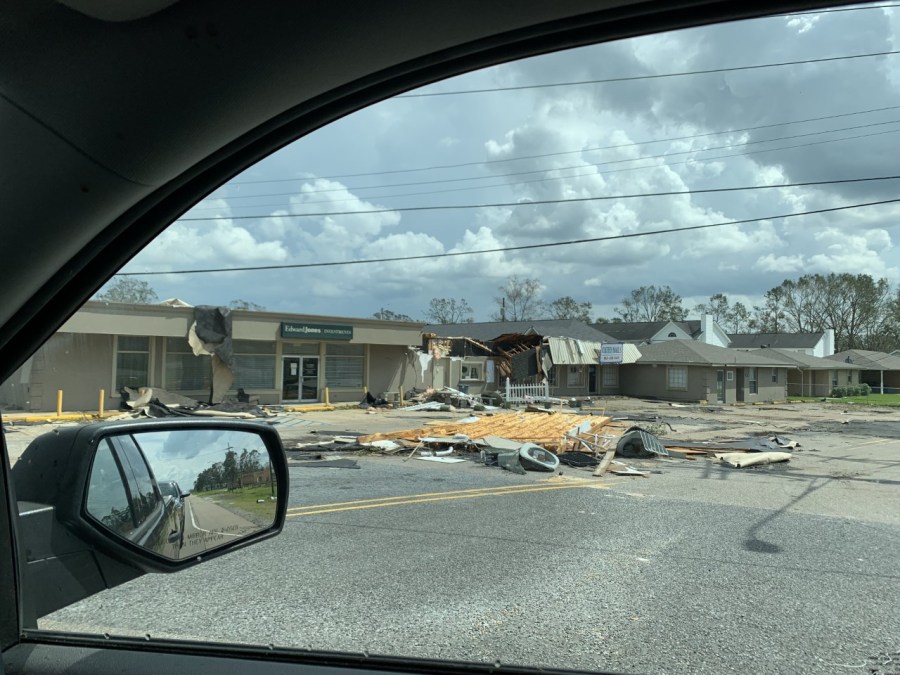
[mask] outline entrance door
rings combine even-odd
[[[717,403],[725,403],[725,374],[724,370],[717,370],[716,377],[716,383]]]
[[[744,374],[745,370],[742,368],[736,368],[736,399],[738,402],[742,402],[745,400],[744,389]]]
[[[301,357],[301,371],[302,375],[301,388],[301,401],[318,401],[318,381],[319,357]]]
[[[282,379],[282,401],[318,401],[318,381],[319,357],[297,356],[284,356],[283,360]]]
[[[595,365],[590,365],[588,368],[588,392],[591,394],[597,394],[597,375],[598,367]]]

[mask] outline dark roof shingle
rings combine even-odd
[[[749,348],[749,349],[766,347],[788,349],[799,349],[814,348],[824,336],[823,331],[813,333],[754,333],[728,334],[731,341],[731,347],[736,348]]]
[[[441,337],[467,337],[482,341],[489,341],[502,335],[518,333],[522,334],[530,332],[545,337],[563,337],[596,342],[617,342],[613,337],[583,322],[569,319],[570,320],[542,320],[510,322],[486,322],[451,324],[438,324],[426,325],[423,329],[423,333],[433,333]]]

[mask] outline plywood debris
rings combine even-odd
[[[582,415],[559,413],[551,415],[541,413],[514,412],[484,417],[476,422],[463,423],[457,422],[412,429],[368,435],[359,438],[358,442],[363,444],[378,440],[397,439],[416,441],[423,437],[445,436],[451,437],[457,434],[464,434],[473,440],[487,436],[496,436],[523,443],[532,442],[552,451],[563,451],[567,446],[567,435],[581,433],[598,434],[611,418],[598,416],[590,417]]]

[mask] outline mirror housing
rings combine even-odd
[[[37,618],[100,591],[120,584],[149,572],[174,572],[275,536],[281,531],[287,510],[289,480],[286,457],[278,432],[268,424],[253,421],[226,419],[165,419],[100,423],[60,428],[38,437],[29,446],[11,470],[14,493],[19,505],[18,547],[23,571],[23,603],[26,621],[35,622]],[[129,438],[146,439],[163,437],[173,433],[180,435],[201,432],[254,438],[268,452],[270,481],[277,496],[264,521],[256,520],[256,527],[241,531],[240,536],[218,537],[204,548],[186,547],[184,557],[173,556],[171,551],[147,546],[145,536],[139,540],[115,532],[90,513],[87,504],[97,451]],[[204,497],[193,485],[180,485],[181,499],[186,502]],[[155,494],[161,494],[158,482],[152,472],[153,461],[149,461]],[[139,449],[140,454],[147,460],[147,453]]]

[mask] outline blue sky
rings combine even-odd
[[[900,181],[848,185],[541,204],[528,202],[852,178],[896,174],[900,139],[900,109],[861,113],[900,104],[900,55],[753,70],[609,83],[434,97],[394,98],[349,116],[279,151],[198,204],[185,218],[212,218],[177,222],[124,268],[130,272],[353,260],[474,250],[623,234],[764,217],[895,197]],[[161,298],[179,297],[193,304],[225,304],[240,297],[276,311],[365,317],[382,308],[421,318],[433,297],[466,298],[480,321],[495,311],[498,289],[511,274],[539,278],[546,302],[567,295],[594,304],[594,314],[608,316],[629,290],[646,284],[669,285],[691,306],[718,291],[751,305],[782,280],[813,272],[866,272],[900,282],[900,259],[894,246],[900,205],[887,206],[611,242],[416,261],[308,269],[146,277]],[[487,69],[427,87],[426,92],[604,79],[900,50],[900,13],[892,8],[771,18],[695,29],[569,51]],[[394,211],[405,207],[496,203],[523,205],[432,211]],[[287,217],[283,214],[323,214],[339,211],[352,214]],[[798,120],[846,114],[833,119],[803,123]],[[777,124],[752,131],[728,131]]]

